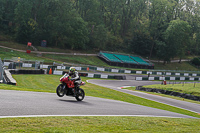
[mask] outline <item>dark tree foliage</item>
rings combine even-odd
[[[149,34],[147,34],[140,32],[136,32],[133,36],[129,49],[135,53],[140,54],[138,55],[148,56],[150,52],[152,44],[154,43],[152,39]]]
[[[0,0],[0,33],[9,34],[19,42],[25,44],[30,40],[35,45],[40,45],[41,40],[47,40],[48,46],[61,48],[85,50],[87,49],[98,50],[119,51],[135,53],[149,57],[156,56],[165,61],[170,61],[174,56],[182,58],[187,50],[192,54],[200,54],[199,50],[200,48],[200,0],[119,0]],[[187,34],[187,41],[174,41],[174,39],[178,38],[178,40],[185,40],[183,34],[175,34],[171,23],[175,20],[179,20],[184,23],[187,22],[185,25],[181,25],[183,30],[191,26],[189,34]],[[177,46],[183,48],[174,52],[172,56],[167,56],[162,53],[169,53],[177,49]],[[173,41],[170,41],[170,35],[173,35]],[[168,38],[166,38],[165,34],[168,34]]]
[[[197,57],[196,57],[192,59],[192,63],[197,66],[200,66],[200,59]]]

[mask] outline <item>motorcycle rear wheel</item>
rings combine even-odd
[[[63,89],[63,84],[62,84],[58,85],[58,86],[56,90],[56,92],[59,97],[63,97],[66,93],[66,91],[64,87]]]
[[[84,99],[85,95],[85,93],[83,89],[79,88],[77,92],[76,97],[75,97],[77,101],[82,101]]]

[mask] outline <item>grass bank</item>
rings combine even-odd
[[[199,71],[200,69],[197,68],[192,65],[188,62],[182,62],[180,63],[176,62],[170,63],[163,65],[163,63],[159,62],[161,63],[155,62],[153,62],[155,66],[155,68],[153,69],[160,70],[174,70],[181,71],[179,70],[186,71]]]
[[[100,132],[125,133],[140,132],[151,133],[176,132],[194,132],[196,133],[200,131],[200,120],[191,119],[159,118],[128,117],[40,117],[38,118],[8,118],[0,119],[0,131],[1,133],[20,132],[25,132],[32,133],[36,132],[57,133],[77,133]]]
[[[41,57],[37,57],[36,54],[28,54],[25,52],[21,52],[13,50],[2,48],[0,48],[0,57],[2,60],[7,59],[11,59],[13,57],[18,57],[23,58],[27,60],[44,60],[45,63],[51,63],[54,61],[51,59]]]
[[[116,100],[123,101],[131,103],[155,108],[169,111],[178,113],[192,116],[200,118],[200,115],[197,114],[192,112],[174,107],[160,103],[149,100],[131,95],[130,94],[122,93],[118,91],[103,87],[102,87],[88,83],[84,86],[81,87],[85,90],[86,96],[91,96],[103,98]],[[60,76],[56,75],[13,75],[17,82],[18,83],[17,86],[5,85],[0,85],[0,89],[15,90],[29,91],[48,92],[55,93],[56,88],[58,85]],[[89,78],[82,77],[82,80],[85,81],[89,79]]]
[[[94,66],[107,67],[126,69],[130,69],[131,68],[126,68],[110,66],[101,60],[97,57],[93,56],[94,57],[84,56],[77,56],[57,55],[47,54],[43,54],[42,57],[37,57],[37,54],[27,54],[24,52],[19,52],[15,51],[11,52],[11,50],[7,49],[0,48],[0,58],[2,59],[6,58],[19,57],[27,59],[38,60],[44,60],[45,63],[51,63],[56,62],[61,63],[66,62],[68,63],[85,64]],[[155,62],[155,69],[160,70],[180,70],[193,71],[197,71],[200,70],[186,62],[178,63],[171,63],[163,65],[163,63]],[[53,52],[72,53],[81,53],[96,54],[99,52],[93,51],[75,51],[67,49],[62,49],[47,47],[43,48],[45,47],[36,46],[39,51],[49,52]],[[3,41],[0,41],[0,45],[5,46],[11,48],[23,50],[27,50],[27,44],[20,44],[15,42],[9,41],[7,40],[10,40],[5,38],[8,38],[3,36]],[[2,38],[1,34],[0,36],[0,40]],[[137,69],[133,69],[131,70],[135,70]]]
[[[108,64],[101,60],[96,56],[86,56],[70,55],[58,55],[46,54],[43,56],[54,60],[58,60],[62,62],[68,62],[78,64],[90,65],[94,66],[98,66],[111,67]]]
[[[189,83],[183,82],[179,84],[175,84],[159,85],[151,85],[145,86],[143,87],[154,88],[161,89],[171,91],[183,93],[189,94],[197,96],[200,96],[200,83],[194,83],[196,82],[192,83]]]

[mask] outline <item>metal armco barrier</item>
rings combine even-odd
[[[11,74],[45,74],[45,70],[41,69],[37,70],[29,70],[15,69],[11,69],[9,70]]]
[[[4,82],[3,81],[3,76],[4,70],[3,63],[0,58],[0,83]]]
[[[165,90],[161,89],[149,88],[145,88],[141,86],[137,86],[139,87],[136,87],[136,90],[144,91],[148,92],[152,92],[164,94],[174,96],[183,98],[192,100],[196,101],[200,101],[200,96],[196,96],[188,94],[176,92]]]

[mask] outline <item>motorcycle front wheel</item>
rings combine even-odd
[[[76,100],[78,101],[82,101],[84,99],[85,95],[85,93],[83,89],[79,88],[76,95]]]
[[[56,92],[59,97],[63,97],[66,93],[66,91],[64,87],[63,89],[63,84],[62,84],[58,85],[58,86],[56,90]]]

